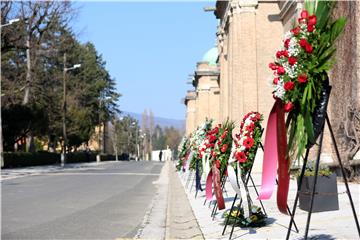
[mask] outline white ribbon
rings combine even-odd
[[[194,153],[194,151],[192,150],[189,155],[186,163],[185,171],[189,170],[190,163],[193,157]]]
[[[206,181],[207,176],[210,171],[209,161],[210,157],[210,154],[206,153],[205,153],[202,158],[202,168],[203,170],[202,175],[202,179],[206,179],[204,180]]]
[[[239,164],[233,156],[234,156],[235,150],[235,145],[233,141],[230,157],[228,162],[230,162],[227,168],[228,176],[229,180],[232,187],[237,194],[239,199],[242,200],[242,204],[244,211],[244,216],[249,216],[247,196],[244,183],[241,178],[237,176],[235,171],[234,169],[230,164],[231,163],[235,162],[238,174],[240,173],[241,175],[241,170],[239,166]]]

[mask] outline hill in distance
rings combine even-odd
[[[185,128],[185,122],[184,120],[174,119],[159,117],[154,116],[154,120],[155,126],[158,125],[162,128],[169,127],[173,127],[180,130],[184,130]],[[137,113],[129,112],[125,112],[125,111],[121,113],[124,116],[129,115],[135,119],[139,121],[139,124],[141,127],[142,123],[142,118],[141,114]]]

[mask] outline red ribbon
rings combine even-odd
[[[277,138],[278,160],[278,181],[277,202],[277,206],[281,213],[288,215],[287,202],[289,187],[290,178],[289,173],[289,158],[286,154],[287,148],[287,138],[285,122],[285,115],[283,103],[279,100],[277,100],[277,129]]]
[[[290,177],[289,176],[289,160],[286,156],[287,142],[286,136],[285,117],[284,107],[281,100],[277,99],[270,113],[267,125],[263,165],[262,178],[262,184],[259,199],[263,200],[271,197],[276,181],[276,166],[278,166],[278,180],[277,203],[278,208],[282,213],[287,214],[287,198],[288,194]]]
[[[220,171],[216,166],[214,163],[212,167],[213,172],[213,176],[214,190],[217,202],[218,208],[220,210],[224,209],[225,207],[224,198],[223,198],[221,185],[220,178]]]

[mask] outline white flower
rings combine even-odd
[[[285,90],[283,84],[282,80],[281,82],[280,80],[276,86],[275,84],[275,89],[274,96],[283,100],[284,100]]]
[[[284,40],[289,39],[291,39],[293,37],[293,33],[290,31],[289,31],[285,33],[284,36]]]

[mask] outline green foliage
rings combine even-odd
[[[329,176],[333,174],[333,173],[329,168],[328,166],[321,164],[319,165],[318,176]],[[305,176],[315,176],[315,161],[310,161],[312,162],[308,162],[304,175]],[[298,172],[298,177],[300,174],[300,172]]]
[[[44,165],[48,165],[60,163],[60,154],[56,153],[41,152],[31,153],[21,152],[17,152],[15,153],[4,153],[4,168],[22,167],[33,166]]]
[[[113,140],[116,144],[117,152],[120,154],[126,153],[127,154],[136,154],[137,150],[137,144],[141,143],[140,133],[140,129],[138,121],[129,115],[122,117],[122,119],[113,121],[114,127]]]
[[[26,79],[27,67],[26,48],[9,46],[10,41],[2,42],[2,48],[7,50],[3,52],[1,61],[2,87],[2,107],[4,131],[4,143],[6,150],[11,150],[14,143],[17,139],[30,133],[39,138],[46,138],[53,136],[48,142],[57,141],[62,141],[63,95],[64,67],[69,68],[76,64],[81,64],[81,68],[67,71],[65,75],[67,93],[66,98],[67,105],[66,120],[68,139],[68,145],[69,149],[75,149],[83,143],[88,141],[94,133],[95,126],[112,119],[119,111],[116,103],[120,95],[115,88],[115,81],[106,69],[105,62],[92,43],[80,44],[62,16],[56,15],[51,18],[51,22],[40,36],[35,34],[31,37],[31,46],[30,50],[31,60],[31,78],[29,103],[24,105],[22,102],[24,93],[23,89],[27,86]],[[25,42],[26,29],[21,24],[16,27],[18,32],[2,32],[2,38],[17,39],[16,44]],[[10,12],[16,16],[20,14],[19,9],[13,7]],[[41,10],[46,4],[39,4]],[[58,3],[65,6],[67,3]],[[52,146],[58,143],[53,142]],[[4,21],[8,21],[5,16]],[[16,33],[17,36],[10,35]]]

